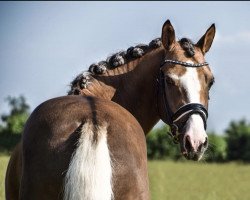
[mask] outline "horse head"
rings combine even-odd
[[[175,31],[169,20],[168,20],[163,24],[161,40],[166,53],[165,55],[165,59],[160,69],[159,77],[158,79],[161,91],[160,93],[159,99],[161,99],[159,112],[162,120],[166,123],[170,125],[171,133],[175,140],[175,141],[180,143],[182,153],[187,159],[200,160],[208,146],[208,137],[206,133],[206,124],[208,113],[209,90],[214,82],[214,78],[208,64],[205,60],[205,55],[209,50],[212,44],[215,34],[215,25],[213,24],[195,45],[190,39],[184,38],[180,40],[176,40]]]

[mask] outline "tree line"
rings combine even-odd
[[[209,146],[206,152],[205,156],[205,160],[209,162],[216,162],[239,161],[250,162],[250,123],[245,119],[241,119],[237,121],[232,121],[228,126],[223,134],[217,134],[213,132],[208,133],[209,142]],[[0,151],[3,152],[11,152],[11,151],[21,138],[21,136],[25,123],[28,118],[30,114],[30,107],[27,103],[25,97],[21,95],[22,96],[16,97],[7,97],[6,100],[9,106],[10,110],[9,114],[1,114],[0,133]],[[167,159],[178,160],[182,160],[183,158],[180,153],[179,145],[174,144],[171,137],[167,133],[170,128],[166,125],[152,130],[148,135],[146,139],[147,143],[147,151],[149,159],[160,159],[162,160]]]
[[[7,97],[6,100],[8,104],[10,109],[10,113],[8,114],[1,114],[0,133],[0,151],[3,152],[10,152],[20,140],[21,138],[21,134],[23,130],[25,124],[30,114],[29,109],[31,108],[30,107],[27,103],[25,97],[21,95],[22,96],[16,97]]]
[[[237,121],[231,121],[223,134],[217,134],[213,132],[208,133],[208,137],[209,143],[208,149],[205,154],[205,160],[209,162],[218,162],[237,161],[250,162],[250,123],[245,119],[241,119]],[[170,128],[166,125],[165,126],[152,130],[147,137],[147,150],[149,159],[170,159],[179,160],[183,158],[180,153],[179,145],[174,144],[171,137],[166,134]]]

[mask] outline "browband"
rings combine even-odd
[[[200,67],[204,66],[209,65],[207,62],[194,64],[192,63],[185,62],[173,60],[169,60],[167,59],[163,62],[162,66],[163,65],[166,63],[176,64],[188,67]]]

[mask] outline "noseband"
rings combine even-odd
[[[158,82],[160,87],[158,90],[160,89],[161,91],[163,90],[163,101],[165,109],[165,113],[164,122],[168,124],[170,126],[170,130],[169,134],[173,137],[173,141],[177,143],[179,142],[179,138],[180,132],[179,133],[180,128],[184,127],[185,124],[182,124],[178,122],[185,117],[185,119],[187,119],[193,114],[199,114],[201,117],[204,123],[204,128],[206,131],[207,123],[208,113],[206,108],[201,104],[197,103],[189,103],[184,105],[179,108],[178,108],[176,112],[171,111],[169,103],[167,99],[165,90],[166,88],[166,78],[162,69],[163,67],[166,63],[175,64],[181,65],[185,67],[191,67],[196,68],[208,65],[208,63],[207,62],[195,64],[184,62],[173,60],[165,60],[161,66],[160,71],[159,78]],[[186,123],[187,120],[183,122]]]

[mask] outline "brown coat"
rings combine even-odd
[[[17,198],[11,198],[12,193],[16,193],[21,175],[15,172],[20,173],[21,164],[20,159],[23,153],[24,165],[22,175],[21,197],[30,198],[38,195],[46,199],[61,194],[63,177],[60,173],[67,169],[71,156],[76,148],[75,143],[79,138],[77,131],[81,124],[90,120],[96,125],[100,124],[105,120],[109,123],[108,136],[108,143],[111,153],[116,156],[112,157],[125,167],[122,174],[117,173],[117,169],[114,169],[114,194],[116,199],[149,199],[146,165],[146,157],[145,136],[160,118],[164,120],[166,113],[164,102],[161,94],[165,93],[170,103],[170,108],[173,113],[180,107],[188,103],[187,90],[180,83],[170,79],[164,92],[158,92],[164,88],[159,88],[159,72],[161,67],[165,77],[169,74],[179,76],[185,73],[186,69],[179,65],[161,66],[165,59],[179,60],[185,62],[190,60],[195,63],[203,62],[205,54],[211,46],[215,33],[215,25],[211,26],[196,45],[191,44],[192,48],[187,51],[180,42],[175,41],[175,32],[169,20],[163,24],[161,43],[155,48],[150,48],[143,54],[124,63],[122,59],[119,66],[110,66],[108,70],[90,68],[96,74],[91,74],[91,84],[82,86],[77,82],[73,94],[80,94],[86,97],[62,97],[48,101],[40,106],[34,111],[26,125],[23,141],[23,151],[19,147],[14,151],[8,167],[6,179],[6,194],[7,200]],[[180,145],[183,153],[192,159],[193,154],[203,155],[207,144],[202,142],[204,138],[195,138],[187,137],[183,128]],[[198,76],[201,87],[200,96],[202,105],[208,107],[208,93],[213,77],[210,70],[208,66],[197,69]],[[199,148],[194,150],[193,144],[199,144]],[[126,54],[130,55],[132,50],[128,50]],[[190,51],[193,56],[190,58]]]
[[[67,170],[72,153],[75,151],[77,141],[80,136],[78,130],[80,124],[90,121],[94,124],[101,124],[105,121],[108,125],[107,132],[107,141],[111,154],[115,159],[113,181],[113,189],[115,199],[149,199],[147,168],[146,147],[144,133],[136,119],[127,111],[116,103],[93,97],[71,96],[66,96],[49,100],[36,108],[29,119],[26,125],[23,137],[23,175],[21,184],[20,199],[27,200],[32,199],[53,200],[62,198],[62,192],[64,175]],[[126,123],[123,122],[126,118]]]

